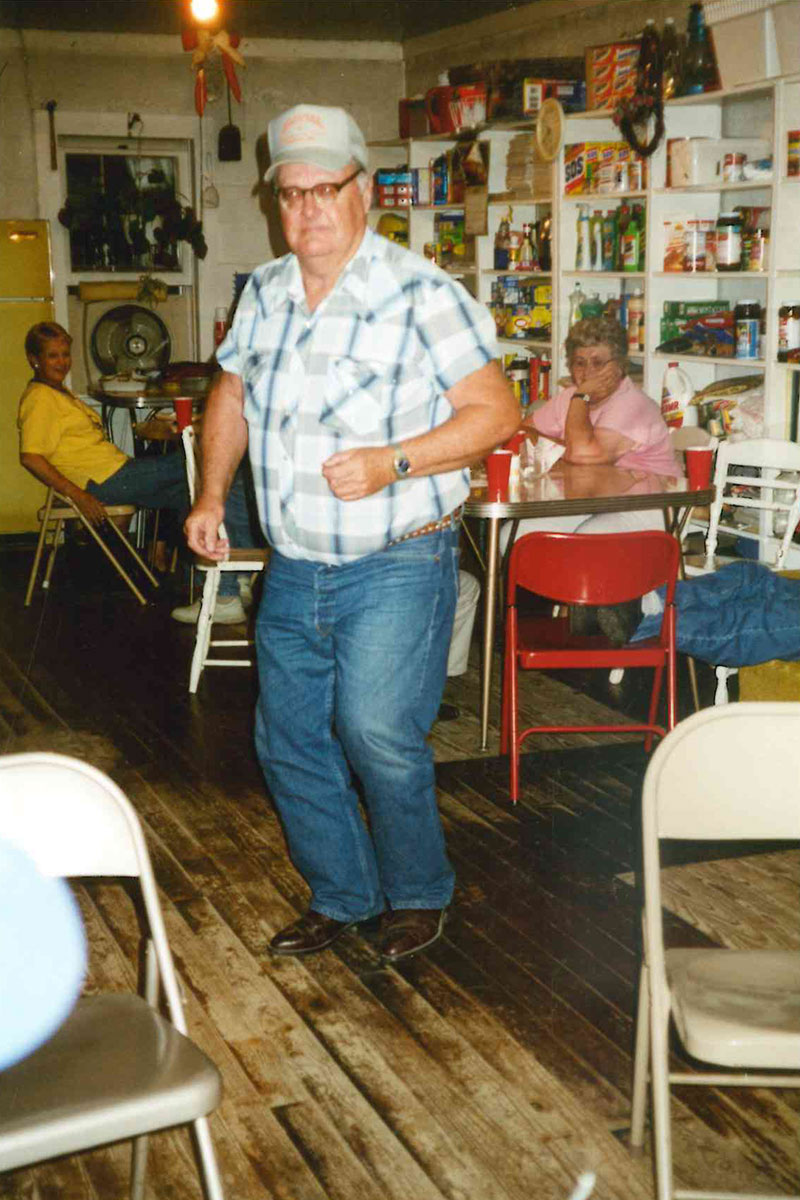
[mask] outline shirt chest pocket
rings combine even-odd
[[[356,359],[344,357],[330,360],[319,422],[331,430],[365,441],[389,440],[397,419],[420,404],[427,394],[428,387],[416,367],[381,362],[376,359]]]

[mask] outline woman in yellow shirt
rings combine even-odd
[[[67,496],[92,524],[98,525],[106,520],[105,504],[137,504],[147,508],[170,509],[180,518],[188,511],[189,501],[183,457],[180,453],[130,459],[105,436],[99,417],[63,384],[71,368],[71,335],[56,322],[42,322],[33,326],[25,337],[25,351],[35,374],[22,396],[19,409],[20,461],[37,479]]]

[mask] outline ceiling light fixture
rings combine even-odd
[[[218,0],[191,0],[190,8],[193,18],[199,23],[206,23],[214,21],[219,16],[219,5]]]

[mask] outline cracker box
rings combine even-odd
[[[602,108],[613,108],[622,99],[634,93],[636,80],[636,73],[640,44],[637,39],[587,48],[585,53],[586,71],[587,110]]]

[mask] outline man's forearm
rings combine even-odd
[[[241,377],[223,371],[214,382],[205,409],[202,428],[202,469],[201,494],[203,499],[215,503],[224,504],[235,473],[247,447],[247,426],[243,413],[244,390]]]

